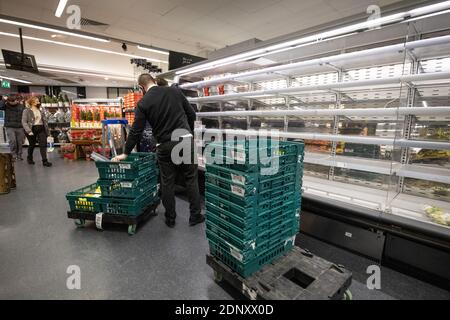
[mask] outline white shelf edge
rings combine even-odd
[[[322,91],[328,91],[332,92],[344,89],[351,89],[355,90],[361,88],[386,85],[393,86],[399,86],[403,83],[411,83],[423,81],[449,80],[450,83],[450,72],[434,72],[432,73],[425,73],[421,74],[407,75],[396,77],[353,81],[343,82],[339,82],[331,84],[312,85],[265,90],[261,90],[213,96],[194,98],[188,98],[189,103],[204,103],[228,100],[251,99],[255,97],[288,93],[295,95],[307,92]]]
[[[423,140],[412,140],[389,138],[366,136],[360,136],[323,134],[295,132],[288,132],[264,130],[246,130],[224,129],[195,129],[196,134],[203,132],[212,135],[227,134],[231,136],[242,136],[244,137],[266,135],[273,138],[285,138],[307,140],[316,140],[338,142],[358,143],[372,145],[386,145],[400,147],[406,147],[421,148],[435,150],[450,150],[450,142],[427,141]]]
[[[253,116],[257,117],[284,116],[306,116],[310,117],[331,116],[366,116],[371,118],[375,117],[390,116],[421,115],[431,115],[435,116],[437,115],[450,116],[450,106],[446,107],[432,107],[428,108],[422,107],[382,108],[349,109],[324,109],[302,110],[291,110],[255,111],[235,111],[213,112],[201,112],[197,113],[198,118],[213,117],[242,117]]]

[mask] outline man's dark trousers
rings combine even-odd
[[[186,186],[186,191],[190,205],[190,220],[196,220],[201,213],[201,201],[198,183],[198,166],[192,162],[189,164],[184,164],[177,165],[173,163],[171,156],[173,148],[180,142],[171,141],[158,145],[157,149],[158,161],[160,169],[161,181],[162,201],[166,211],[165,215],[167,219],[175,219],[176,215],[175,192],[174,192],[177,173],[179,172],[184,175]],[[192,144],[192,154],[191,161],[194,157],[194,153],[193,142]]]

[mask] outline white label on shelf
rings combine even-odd
[[[243,261],[243,255],[236,249],[232,247],[230,249],[230,253],[233,257],[241,262]]]
[[[132,184],[133,186],[132,182],[121,182],[120,184],[122,188],[132,188]]]
[[[238,161],[241,162],[245,162],[246,158],[245,156],[245,152],[243,151],[239,151],[231,150],[231,155],[233,159]]]
[[[236,183],[239,183],[244,185],[246,182],[246,178],[243,176],[239,175],[231,174],[232,181]]]
[[[245,195],[245,189],[242,188],[234,185],[232,185],[231,188],[232,193],[233,193],[242,197],[246,196]]]
[[[119,164],[120,169],[131,169],[131,164]]]
[[[352,233],[348,232],[346,232],[345,235],[346,237],[351,238],[353,237]]]
[[[97,213],[95,219],[95,221],[97,229],[102,230],[103,230],[102,225],[102,221],[103,213]]]

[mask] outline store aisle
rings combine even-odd
[[[171,230],[165,226],[162,207],[158,209],[159,216],[151,219],[132,237],[128,236],[126,226],[108,226],[107,231],[97,231],[91,222],[86,229],[77,229],[66,216],[67,206],[64,194],[97,180],[97,171],[93,162],[65,162],[54,155],[51,160],[54,164],[53,168],[45,169],[39,164],[33,167],[20,162],[16,168],[19,188],[8,195],[0,196],[0,299],[222,299],[243,298],[228,286],[219,286],[214,282],[212,270],[206,265],[205,258],[208,248],[203,225],[192,228],[188,227],[188,203],[179,198],[177,202],[179,216],[176,228]],[[301,234],[297,243],[323,258],[344,265],[354,273],[354,279],[351,289],[355,299],[450,299],[450,293],[387,268],[382,269],[382,291],[369,291],[365,285],[366,276],[365,271],[372,261]],[[81,290],[68,290],[66,286],[67,268],[72,265],[81,267]]]
[[[67,206],[64,194],[95,181],[98,175],[94,164],[87,162],[65,162],[54,155],[52,160],[55,167],[46,170],[38,163],[33,167],[21,162],[16,167],[19,188],[8,195],[0,196],[0,299],[220,299],[230,299],[229,295],[214,282],[212,270],[205,264],[205,256],[208,249],[203,225],[192,228],[188,226],[187,203],[181,200],[177,202],[179,215],[178,223],[175,229],[165,227],[162,208],[157,209],[160,215],[150,220],[132,237],[128,236],[125,226],[112,226],[103,232],[96,231],[92,223],[85,229],[77,229],[71,220],[66,216]],[[67,290],[66,281],[69,276],[66,272],[70,265],[78,265],[81,269],[81,290]]]

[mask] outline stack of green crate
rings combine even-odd
[[[140,214],[148,207],[159,200],[159,171],[156,161],[156,155],[153,153],[132,153],[124,162],[96,162],[100,178],[96,183],[76,191],[70,193],[66,196],[72,211],[77,211],[97,213],[102,212],[106,214],[136,216]]]
[[[207,237],[209,241],[211,254],[243,276],[247,277],[294,247],[295,236],[299,231],[304,148],[304,143],[278,141],[246,140],[244,141],[228,141],[211,143],[206,150],[206,199]]]
[[[105,214],[134,215],[141,214],[144,209],[157,201],[159,196],[159,170],[157,166],[155,153],[134,153],[129,155],[126,161],[118,163],[106,162],[96,162],[100,178],[97,183],[101,190],[102,196],[105,199],[103,208]]]

